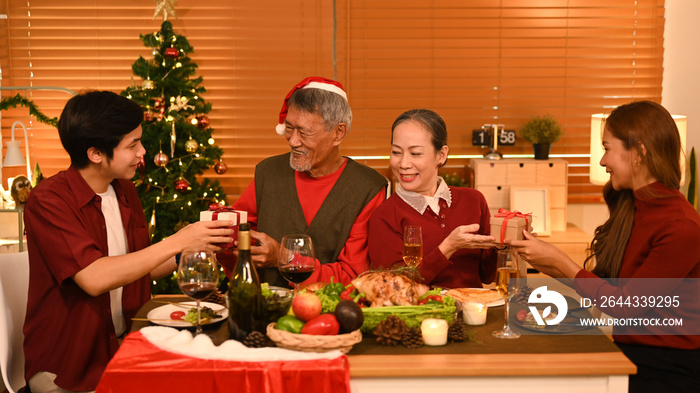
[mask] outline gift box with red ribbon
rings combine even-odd
[[[532,231],[532,217],[531,213],[522,213],[518,211],[514,211],[512,212],[501,208],[495,215],[490,218],[491,234],[493,236],[502,244],[507,240],[524,240],[523,230]]]
[[[247,222],[247,211],[234,210],[232,207],[219,207],[214,210],[200,211],[200,221],[230,220],[234,223],[231,229],[235,230],[232,236],[234,240],[227,244],[216,244],[220,247],[225,248],[234,248],[234,243],[238,237],[238,225]]]

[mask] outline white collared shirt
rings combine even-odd
[[[440,208],[439,202],[442,198],[447,204],[447,206],[451,206],[451,193],[449,188],[442,178],[438,176],[438,186],[435,193],[432,197],[403,189],[400,184],[397,184],[396,194],[406,203],[422,215],[428,206],[435,214],[439,214]]]

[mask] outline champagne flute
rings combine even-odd
[[[210,251],[186,251],[182,253],[177,273],[177,278],[178,284],[183,293],[196,301],[197,317],[196,331],[195,334],[202,334],[200,301],[208,296],[217,289],[219,275],[219,271],[216,259],[214,253]]]
[[[416,269],[422,261],[423,255],[422,228],[421,226],[412,225],[404,226],[403,258],[405,264],[412,269]]]
[[[509,322],[509,300],[518,291],[519,266],[519,257],[517,253],[508,246],[506,249],[498,251],[497,258],[497,290],[505,300],[505,322],[502,329],[492,333],[496,338],[513,339],[520,337],[520,334],[510,329]]]
[[[315,270],[316,263],[314,250],[312,240],[309,235],[301,234],[284,235],[280,243],[280,253],[278,263],[278,268],[281,275],[286,279],[294,284],[294,294],[296,294],[297,286],[309,278]]]

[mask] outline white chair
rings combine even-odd
[[[4,385],[10,393],[15,393],[26,384],[24,379],[23,326],[26,313],[27,298],[28,294],[29,268],[28,254],[26,251],[21,253],[5,254],[0,254],[0,368]]]

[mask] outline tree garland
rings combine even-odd
[[[23,106],[29,109],[30,115],[35,116],[37,120],[43,123],[57,128],[58,120],[56,117],[50,118],[42,113],[37,107],[34,102],[22,96],[19,93],[13,97],[9,97],[4,99],[0,102],[0,110],[5,110],[11,107],[15,108],[19,105]]]

